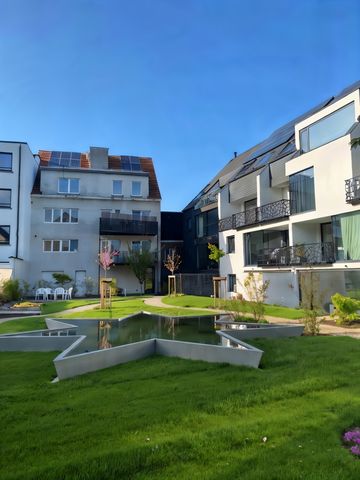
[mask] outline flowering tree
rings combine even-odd
[[[176,251],[176,249],[173,249],[170,254],[168,254],[165,262],[164,263],[165,268],[171,272],[171,275],[174,275],[174,273],[179,267],[182,261],[180,256]]]
[[[114,262],[114,260],[113,260],[115,256],[119,255],[119,251],[115,250],[111,250],[108,246],[104,247],[103,247],[101,251],[98,255],[98,262],[101,267],[104,271],[104,275],[106,279],[107,273],[107,271],[110,270],[110,269]]]

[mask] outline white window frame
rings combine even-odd
[[[78,214],[79,209],[77,208],[55,208],[49,207],[51,208],[44,208],[44,223],[55,224],[78,224],[79,215]],[[64,210],[69,210],[69,222],[63,222],[63,214]],[[55,223],[54,218],[54,211],[59,209],[60,213],[60,221]],[[49,221],[46,220],[46,211],[51,211],[51,220]],[[78,221],[74,222],[71,221],[73,214],[76,210],[77,214],[77,220]]]
[[[77,253],[79,249],[79,245],[78,239],[66,239],[62,240],[54,239],[44,239],[43,242],[43,252],[46,253]],[[76,240],[77,244],[77,248],[72,250],[71,249],[71,242],[75,242]],[[45,250],[45,242],[50,242],[50,250]],[[54,250],[54,246],[55,242],[59,244],[59,250]],[[64,250],[64,247],[67,244],[69,248]]]
[[[68,178],[62,177],[58,179],[58,192],[59,194],[72,195],[78,195],[80,192],[80,179],[78,178]],[[71,182],[74,181],[75,179],[78,183],[78,188],[76,192],[75,191],[71,191]],[[65,191],[61,191],[60,188],[60,182],[66,180],[67,182],[67,190]]]
[[[123,181],[121,180],[113,180],[113,191],[112,195],[115,196],[123,196]],[[120,186],[120,193],[116,193],[115,190],[115,184],[119,184]]]
[[[142,195],[142,185],[141,181],[132,181],[132,190],[131,196],[134,197],[141,197]],[[139,185],[139,192],[138,194],[134,193],[134,187],[135,185]]]

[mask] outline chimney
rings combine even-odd
[[[90,147],[89,155],[91,168],[94,169],[108,169],[108,148],[100,147]]]
[[[237,152],[235,150],[234,154],[234,158],[238,157],[237,156]]]

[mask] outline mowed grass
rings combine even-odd
[[[41,304],[41,312],[46,315],[56,313],[64,310],[71,309],[82,306],[87,305],[97,304],[100,302],[99,298],[90,298],[86,299],[80,299],[60,301],[50,302],[45,303]]]
[[[187,316],[208,315],[212,313],[200,310],[175,307],[171,308],[153,307],[144,303],[144,297],[137,297],[133,298],[129,297],[116,298],[112,303],[112,310],[96,308],[87,311],[70,313],[63,316],[65,318],[120,318],[143,310],[152,313],[156,313],[169,316]]]
[[[214,305],[214,299],[209,297],[202,296],[186,295],[181,296],[168,296],[163,298],[163,303],[170,305],[181,307],[200,308],[207,308],[211,309],[215,308]],[[300,319],[304,317],[304,313],[301,309],[297,309],[281,306],[275,305],[271,305],[265,304],[265,315],[283,318],[288,319]],[[251,311],[250,308],[245,305],[244,309],[244,313],[248,313]]]
[[[360,463],[340,444],[343,429],[360,423],[360,383],[358,379],[360,364],[360,344],[358,340],[342,337],[303,337],[299,338],[255,341],[256,346],[265,351],[261,370],[162,357],[154,357],[126,364],[54,384],[49,383],[55,373],[52,361],[56,353],[0,353],[1,453],[0,479],[5,480],[67,480],[132,479],[221,480],[225,479],[266,480],[320,480],[359,479]]]

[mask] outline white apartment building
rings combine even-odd
[[[27,143],[21,142],[0,141],[0,282],[12,277],[25,278],[29,269],[32,256],[30,250],[30,223],[31,201],[30,197],[39,163],[38,157],[33,155]]]
[[[153,253],[153,265],[148,270],[145,286],[146,291],[158,292],[160,287],[160,204],[161,198],[152,158],[108,155],[108,148],[91,147],[88,153],[49,151],[41,151],[34,157],[26,143],[1,142],[0,149],[0,281],[10,277],[28,281],[33,289],[41,282],[54,283],[53,272],[65,273],[71,277],[78,296],[85,295],[89,277],[93,284],[92,294],[98,292],[99,280],[105,273],[99,265],[99,253],[106,247],[119,252],[107,276],[116,279],[117,287],[128,294],[141,292],[141,286],[128,263],[129,249],[146,249]]]
[[[277,130],[267,139],[242,156],[241,164],[222,188],[218,196],[219,226],[219,244],[226,254],[220,261],[220,274],[227,277],[227,289],[229,297],[235,292],[244,294],[243,282],[248,272],[255,272],[261,279],[270,281],[267,302],[281,305],[298,306],[301,301],[301,285],[299,280],[303,271],[315,271],[318,278],[324,306],[328,305],[331,295],[336,292],[345,293],[360,291],[360,148],[351,148],[350,141],[360,136],[360,102],[359,95],[360,81],[305,114]]]

